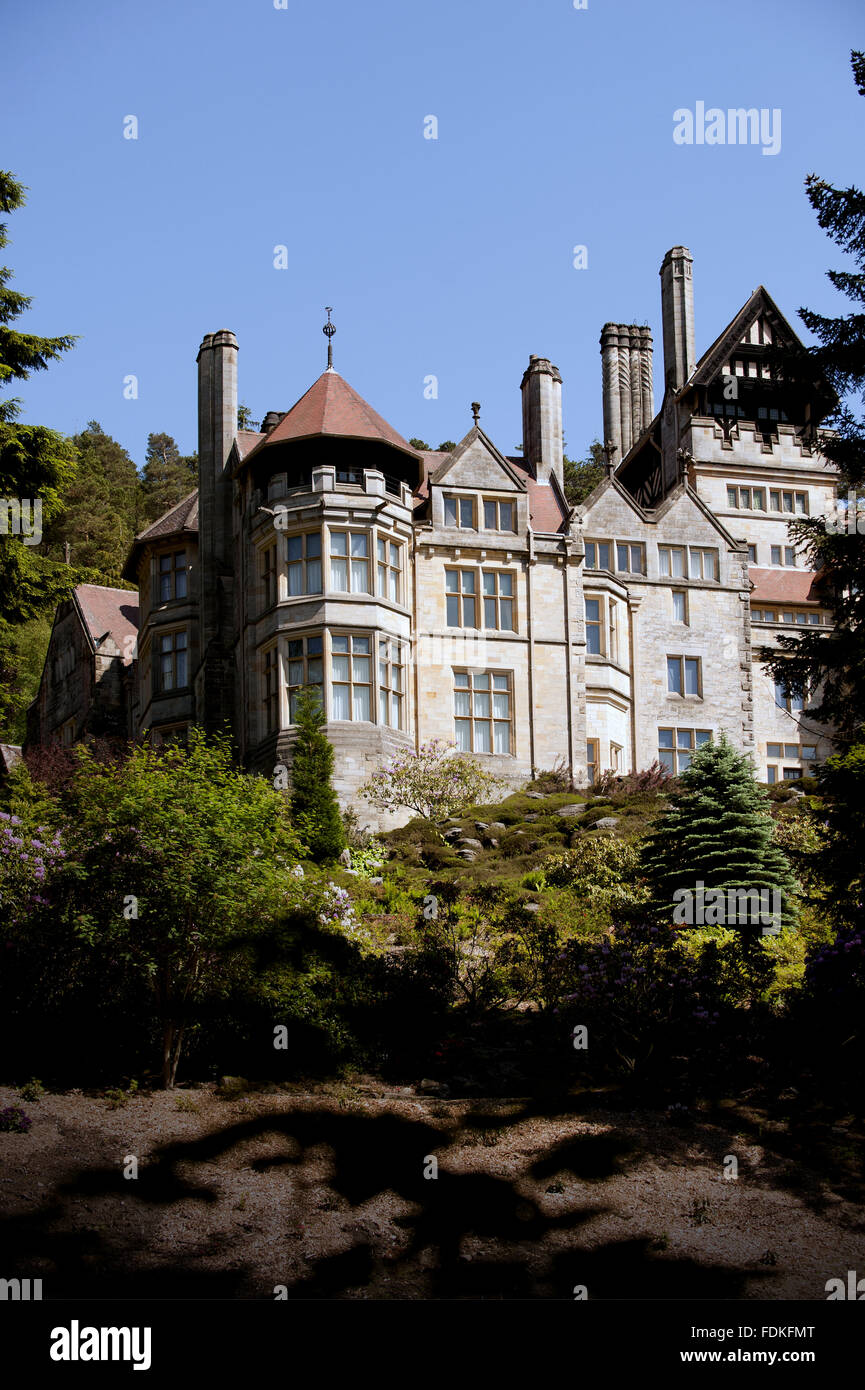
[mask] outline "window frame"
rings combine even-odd
[[[490,498],[484,497],[482,501],[484,524],[484,529],[490,531],[501,534],[516,534],[517,526],[517,509],[515,499]],[[503,506],[509,508],[512,522],[511,526],[502,526],[501,521],[501,510]],[[487,510],[490,506],[494,509],[495,524],[490,524],[487,519]]]
[[[156,552],[156,575],[159,607],[166,603],[185,601],[189,596],[187,553],[185,548],[181,550],[171,550]],[[167,597],[163,597],[163,584],[167,579],[170,592]],[[177,592],[179,575],[183,576],[182,593]],[[163,560],[169,560],[169,566],[163,569]]]
[[[373,533],[368,529],[335,526],[328,528],[327,563],[328,592],[335,594],[361,594],[367,597],[373,597],[371,563],[376,563],[373,559],[371,541]],[[334,562],[341,562],[345,563],[347,587],[343,588],[337,587],[334,582]],[[366,588],[355,586],[355,565],[365,565],[366,577]],[[333,550],[333,541],[336,536],[345,536],[345,554]],[[364,539],[367,548],[363,554],[355,554],[352,543],[356,539]]]
[[[326,692],[325,645],[324,629],[311,632],[288,636],[285,654],[285,679],[289,728],[294,726],[294,708],[298,692],[306,687],[318,689],[322,706],[326,708],[325,702]],[[292,678],[292,667],[295,667],[302,662],[302,679],[298,681]],[[320,663],[320,677],[316,679],[310,668],[311,663]],[[320,651],[310,651],[309,642],[320,642]],[[300,653],[295,649],[300,645]]]
[[[674,695],[681,699],[694,700],[703,698],[703,687],[702,658],[698,656],[672,653],[666,655],[667,683],[667,696]],[[697,691],[688,691],[686,687],[688,682],[688,668],[693,663],[696,667]],[[671,663],[678,663],[680,689],[676,690],[670,686]]]
[[[443,525],[448,529],[471,530],[477,530],[476,497],[450,493],[444,493],[443,498]],[[464,504],[470,509],[471,521],[467,523],[463,521],[463,508]],[[452,521],[448,516],[448,507],[453,504],[455,516]]]
[[[158,644],[155,652],[156,660],[151,662],[151,668],[154,675],[154,694],[160,696],[174,694],[189,689],[189,630],[185,625],[166,631],[160,628],[154,631],[152,640]],[[163,658],[170,655],[173,680],[171,685],[165,685],[164,681]],[[178,664],[177,655],[181,653],[185,679],[182,682],[176,679]],[[170,647],[167,652],[162,644],[168,638],[175,639]],[[181,646],[175,640],[180,637],[184,638]]]
[[[707,743],[713,741],[714,735],[712,730],[681,726],[657,726],[657,735],[658,763],[672,776],[677,776],[687,769],[696,751]],[[669,734],[671,741],[669,746],[663,746],[661,738],[661,734]],[[683,755],[689,757],[684,767],[680,767],[680,759]],[[683,735],[689,736],[689,742],[686,746],[680,741]],[[670,758],[669,764],[666,760],[668,754]]]
[[[458,665],[452,669],[453,713],[455,742],[458,751],[489,756],[515,756],[515,711],[514,672],[509,670],[484,669]],[[497,726],[507,725],[508,750],[497,749]],[[487,747],[477,747],[476,726],[487,726],[489,742]],[[496,695],[506,697],[508,713],[506,719],[496,715]],[[476,697],[488,696],[489,712],[485,714],[476,714]],[[468,695],[468,713],[459,710],[459,697]],[[461,739],[461,728],[464,724],[468,726],[469,741],[467,746]],[[488,681],[486,686],[476,682]],[[457,678],[466,678],[464,684]],[[506,683],[496,686],[497,681]]]
[[[483,612],[483,631],[510,632],[517,633],[516,612],[516,571],[498,568],[492,569],[482,568],[480,574],[480,588],[478,596],[481,601]],[[509,627],[502,623],[502,604],[510,606],[509,610],[511,621]],[[488,602],[493,605],[495,620],[494,625],[487,622]],[[510,593],[502,593],[502,579],[510,584]],[[487,588],[487,580],[493,580],[493,591],[489,592]]]
[[[376,633],[371,630],[358,631],[352,630],[329,631],[330,666],[329,671],[329,705],[333,722],[376,723],[374,694],[377,688],[377,673],[374,667],[378,654],[375,644]],[[348,715],[337,714],[336,709],[336,687],[348,689]],[[366,717],[355,715],[356,691],[366,690]],[[337,678],[335,672],[335,660],[344,658],[348,661],[348,678]],[[359,679],[355,673],[355,661],[368,661],[367,679]],[[336,649],[335,642],[348,642],[347,649]],[[362,647],[355,651],[355,643],[367,643],[366,652]]]
[[[324,567],[325,563],[321,528],[304,531],[299,531],[285,537],[286,597],[290,599],[323,595],[325,575]],[[319,572],[319,584],[317,588],[310,585],[309,576],[310,567],[317,564]],[[299,571],[302,586],[296,591],[292,590],[292,571]],[[317,537],[318,545],[318,554],[309,554],[309,541]],[[300,540],[300,556],[292,558],[291,553],[292,544]]]

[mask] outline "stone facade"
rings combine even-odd
[[[141,595],[141,629],[128,717],[130,733],[165,739],[195,721],[210,729],[229,726],[242,764],[266,774],[291,757],[293,699],[303,684],[321,688],[336,756],[336,786],[344,804],[396,750],[439,739],[471,752],[514,787],[556,764],[580,787],[605,770],[626,772],[655,762],[681,772],[696,746],[723,731],[752,758],[762,779],[797,776],[830,750],[829,730],[817,729],[795,696],[775,689],[759,662],[759,650],[789,624],[826,623],[818,577],[805,571],[786,534],[791,516],[825,512],[835,493],[833,475],[816,451],[817,399],[790,401],[772,375],[771,349],[796,337],[761,286],[698,362],[694,347],[692,260],[685,247],[667,254],[661,270],[665,386],[659,411],[654,408],[651,332],[646,325],[606,324],[601,340],[607,472],[599,486],[574,509],[563,492],[561,374],[547,359],[532,355],[521,382],[524,453],[504,456],[478,421],[450,454],[415,450],[330,367],[288,412],[269,411],[259,431],[237,430],[237,342],[227,331],[205,336],[199,354],[199,489],[137,538],[125,574]],[[56,692],[40,706],[43,733],[72,717]],[[59,613],[56,644],[81,645],[73,623]],[[75,737],[87,719],[76,707]]]

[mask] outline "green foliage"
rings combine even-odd
[[[605,475],[605,458],[604,447],[596,438],[589,447],[588,453],[584,459],[577,461],[571,460],[565,457],[563,463],[563,476],[565,497],[570,506],[576,506],[583,502],[601,481]]]
[[[32,686],[32,654],[24,671],[18,666],[21,653],[13,628],[47,616],[80,580],[80,575],[45,558],[19,536],[0,534],[0,727],[7,738],[20,734],[22,710]],[[43,533],[61,509],[63,493],[75,474],[76,454],[70,442],[49,428],[18,423],[19,402],[13,398],[0,401],[0,497],[17,499],[28,506],[41,505],[41,525]],[[15,380],[23,380],[57,360],[75,343],[72,336],[47,337],[19,332],[11,325],[33,303],[30,297],[10,289],[11,269],[0,265],[0,388]],[[24,204],[24,187],[8,172],[0,170],[0,212],[8,214]],[[0,251],[9,244],[6,222],[0,223]]]
[[[186,497],[197,487],[198,454],[186,456],[181,455],[173,437],[165,433],[151,433],[148,437],[144,467],[141,480],[142,506],[142,527],[153,522]],[[237,428],[248,428],[239,423]]]
[[[865,784],[865,725],[861,725],[857,739],[843,752],[829,758],[819,771],[818,780],[822,801],[820,816],[823,824],[814,828],[804,848],[806,870],[827,888],[821,900],[827,915],[838,925],[862,925],[865,921]]]
[[[332,786],[334,759],[333,749],[323,730],[326,720],[319,692],[314,688],[307,688],[298,693],[294,718],[297,735],[292,751],[291,778],[291,804],[292,816],[312,858],[318,863],[332,862],[338,858],[346,845],[345,832],[337,798]]]
[[[30,1103],[36,1103],[44,1097],[45,1093],[45,1089],[40,1080],[34,1077],[18,1088],[18,1095],[24,1101]]]
[[[818,344],[785,354],[778,364],[792,392],[819,399],[835,398],[818,439],[820,450],[839,470],[839,495],[862,496],[865,485],[865,418],[847,403],[850,396],[865,396],[865,245],[865,194],[855,185],[838,190],[813,173],[805,180],[806,193],[820,225],[837,245],[853,259],[857,271],[831,270],[827,275],[834,288],[852,303],[853,312],[833,318],[800,308],[800,316]],[[775,680],[786,680],[791,690],[812,692],[812,716],[835,727],[836,735],[844,743],[855,740],[865,704],[865,551],[861,510],[851,529],[842,521],[828,527],[823,516],[800,518],[788,527],[791,539],[801,546],[810,569],[820,571],[833,619],[832,632],[808,629],[799,634],[778,636],[777,649],[763,648],[759,654]],[[853,77],[859,94],[865,96],[865,53],[854,51],[851,55]]]
[[[72,441],[78,453],[78,468],[74,483],[64,492],[64,512],[47,534],[48,552],[55,559],[65,558],[67,542],[71,563],[97,570],[104,580],[115,585],[121,582],[122,568],[138,526],[140,506],[139,481],[135,465],[124,448],[101,428],[97,421],[90,421],[85,431],[75,436]]]
[[[431,452],[431,446],[425,441],[417,437],[412,437],[408,442],[413,449],[420,451]]]
[[[188,749],[172,745],[160,753],[147,746],[136,747],[124,763],[98,763],[87,749],[78,750],[79,767],[67,797],[69,857],[63,906],[77,938],[112,957],[119,972],[127,972],[151,992],[162,1029],[162,1084],[173,1086],[184,1037],[196,1004],[230,972],[232,953],[243,940],[265,930],[279,912],[287,910],[299,897],[298,880],[289,871],[303,849],[289,821],[284,799],[264,780],[235,770],[227,738],[207,742],[201,732],[192,729]]]
[[[698,752],[670,795],[668,806],[642,847],[642,866],[661,917],[670,920],[677,892],[697,893],[698,882],[707,890],[777,890],[782,896],[782,922],[789,926],[796,920],[792,898],[796,888],[789,863],[776,841],[766,793],[754,780],[750,759],[736,751],[723,734],[719,741],[706,744]]]
[[[545,882],[555,887],[567,887],[582,895],[589,895],[600,889],[615,888],[627,883],[634,883],[638,876],[639,856],[634,846],[614,838],[593,836],[581,839],[573,848],[547,859],[542,867]]]

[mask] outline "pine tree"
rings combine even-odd
[[[326,722],[319,692],[314,688],[301,690],[297,698],[294,717],[297,736],[292,752],[290,805],[294,824],[312,859],[318,862],[329,862],[337,859],[345,846],[345,833],[336,795],[332,786],[334,751],[322,728]]]
[[[642,847],[642,865],[652,891],[655,910],[665,921],[673,920],[674,904],[683,901],[673,895],[684,891],[698,896],[700,883],[704,890],[768,890],[780,893],[781,925],[794,925],[796,914],[791,898],[797,887],[787,858],[775,842],[767,792],[755,782],[750,759],[736,750],[723,734],[718,742],[708,743],[698,750],[669,797],[669,804]]]
[[[13,628],[48,615],[82,578],[75,571],[40,554],[36,545],[24,543],[21,535],[7,534],[5,507],[0,534],[0,728],[8,735],[9,725],[20,713],[23,689],[19,669],[20,653],[15,650]],[[75,474],[75,450],[69,441],[50,429],[19,423],[20,401],[11,398],[0,401],[0,496],[26,507],[34,537],[38,504],[43,532],[62,507],[62,494]],[[31,298],[9,288],[12,271],[0,265],[0,386],[24,379],[59,359],[76,341],[71,335],[48,337],[18,332],[10,325],[31,306]],[[24,188],[9,172],[0,170],[0,213],[10,213],[24,204]],[[9,243],[6,222],[0,223],[0,251]]]
[[[196,488],[198,460],[197,454],[182,456],[173,437],[165,433],[151,433],[148,437],[144,468],[141,483],[143,502],[143,525],[147,525],[156,520]]]
[[[102,429],[98,421],[90,421],[84,431],[73,437],[72,442],[77,451],[78,467],[75,477],[62,493],[63,511],[46,530],[44,550],[51,559],[64,560],[68,553],[71,564],[87,567],[99,572],[95,581],[111,585],[120,585],[123,566],[138,526],[140,511],[140,483],[135,465],[124,448]]]
[[[823,572],[834,623],[831,633],[810,628],[797,636],[779,636],[776,649],[763,648],[759,655],[776,681],[784,681],[792,691],[809,691],[809,714],[834,727],[842,748],[858,738],[865,702],[865,502],[851,519],[827,525],[824,517],[799,518],[788,527],[792,539],[800,544],[812,569]],[[802,308],[799,315],[821,345],[783,356],[779,364],[793,391],[799,388],[813,396],[815,382],[826,382],[837,404],[822,423],[834,432],[819,432],[819,450],[840,469],[839,496],[865,493],[865,416],[856,415],[845,400],[853,394],[865,397],[865,261],[865,194],[857,188],[835,189],[813,173],[806,180],[807,195],[820,224],[859,267],[859,273],[831,269],[827,277],[860,311],[832,319]],[[858,92],[865,97],[865,54],[854,51],[850,56]]]

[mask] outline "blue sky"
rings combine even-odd
[[[817,225],[801,185],[812,168],[835,184],[862,183],[863,105],[850,77],[849,49],[865,46],[865,26],[856,0],[763,0],[706,6],[680,0],[589,0],[582,11],[569,0],[316,3],[275,0],[148,0],[148,4],[18,2],[5,11],[1,162],[30,188],[27,208],[11,216],[7,262],[35,304],[20,326],[36,332],[82,335],[64,361],[18,388],[26,418],[72,434],[94,417],[142,463],[148,432],[166,430],[188,451],[196,446],[195,356],[202,334],[229,327],[238,335],[240,394],[258,421],[268,409],[288,409],[325,367],[324,305],[334,305],[336,367],[404,436],[459,439],[471,425],[470,401],[482,402],[481,424],[506,453],[521,441],[519,383],[530,352],[550,357],[563,372],[566,451],[578,458],[601,429],[600,329],[605,321],[649,322],[655,336],[656,403],[662,375],[658,269],[669,246],[685,243],[694,255],[697,352],[704,350],[759,282],[798,328],[797,307],[844,312],[824,273],[844,260]],[[782,141],[776,156],[751,145],[675,145],[673,111],[704,106],[780,109]],[[124,378],[138,377],[138,400],[123,399]],[[138,117],[138,140],[122,138],[127,115]],[[438,377],[438,399],[424,399],[424,378]],[[274,269],[275,246],[287,246],[288,269]],[[437,117],[438,139],[424,139],[424,117]],[[587,247],[587,269],[574,269],[574,246]]]

